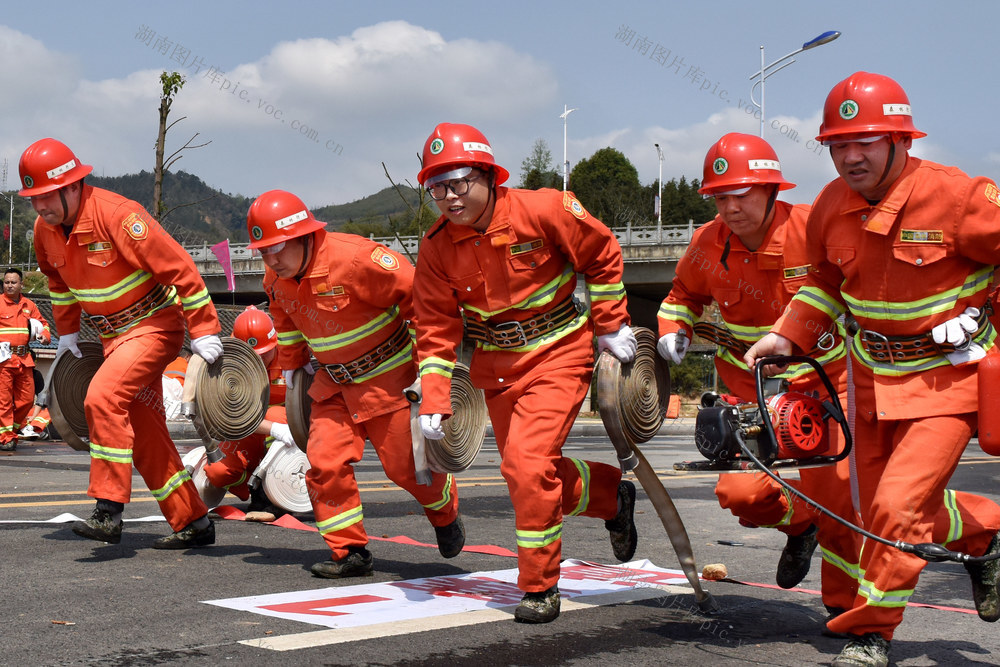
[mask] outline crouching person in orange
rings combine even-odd
[[[729,133],[711,147],[705,157],[701,194],[714,198],[719,216],[696,230],[690,246],[678,264],[673,286],[659,309],[659,355],[679,365],[693,336],[693,324],[713,301],[717,302],[722,321],[717,339],[716,369],[730,391],[745,401],[756,400],[756,385],[741,355],[770,329],[805,278],[809,268],[804,229],[810,207],[777,201],[778,192],[795,186],[783,178],[775,150],[764,140],[753,135]],[[746,525],[775,528],[788,536],[778,563],[776,581],[783,588],[793,588],[806,576],[818,540],[822,553],[822,599],[832,617],[851,607],[856,593],[861,539],[856,532],[820,513],[763,473],[732,473],[720,475],[715,491],[722,507],[727,508]],[[840,516],[854,523],[855,515],[850,496],[848,459],[836,465],[802,469],[793,486]],[[823,367],[844,404],[846,397],[846,369],[843,333],[832,327],[821,348],[810,353]],[[794,364],[783,375],[792,390],[827,397],[823,383],[809,364]],[[843,436],[833,422],[831,446],[836,452],[843,448]]]
[[[186,320],[194,351],[211,364],[222,354],[218,316],[190,255],[136,202],[84,183],[92,168],[81,163],[67,146],[53,139],[41,139],[27,148],[20,159],[21,196],[28,197],[38,217],[34,225],[34,240],[39,266],[48,278],[56,327],[59,334],[59,349],[81,356],[77,343],[82,314],[100,333],[105,358],[89,385],[84,404],[90,439],[91,467],[88,494],[98,500],[91,518],[72,525],[76,535],[115,544],[121,539],[123,506],[130,501],[133,466],[139,471],[174,533],[153,542],[154,549],[181,549],[215,543],[215,529],[168,432],[162,404],[162,372],[182,347]]]
[[[407,321],[412,319],[412,266],[401,256],[379,244],[354,235],[327,232],[299,198],[288,192],[276,190],[264,193],[252,203],[248,216],[250,247],[261,252],[266,268],[264,283],[278,336],[278,359],[291,391],[294,369],[305,368],[311,373],[310,350],[321,366],[309,391],[312,402],[307,453],[311,468],[305,476],[318,528],[332,552],[332,559],[312,565],[311,572],[318,577],[335,578],[372,575],[373,567],[353,465],[361,460],[366,438],[371,441],[388,478],[412,495],[420,503],[435,532],[440,553],[447,559],[460,554],[466,538],[458,509],[457,486],[451,474],[434,474],[431,486],[418,485],[412,451],[409,404],[402,392],[416,379],[416,362]]]
[[[254,434],[239,440],[221,442],[219,448],[226,454],[223,459],[205,466],[204,471],[209,482],[214,486],[225,489],[244,501],[250,500],[248,511],[252,513],[265,510],[270,504],[261,486],[249,487],[251,476],[275,441],[287,445],[296,446],[288,425],[284,406],[286,385],[277,360],[277,335],[271,318],[264,312],[249,305],[235,320],[232,335],[250,345],[261,358],[267,369],[269,378],[269,391],[268,408],[264,418]]]
[[[426,141],[419,179],[443,214],[420,243],[414,288],[422,394],[420,425],[426,438],[442,439],[441,421],[451,415],[450,388],[452,373],[463,337],[463,312],[470,337],[477,343],[471,362],[472,383],[483,388],[514,510],[518,551],[518,586],[525,594],[514,615],[519,622],[544,623],[556,619],[561,608],[558,587],[564,515],[581,515],[605,519],[616,558],[626,562],[634,554],[637,538],[633,519],[635,484],[621,481],[621,470],[616,466],[563,457],[562,448],[589,388],[594,364],[594,338],[623,362],[633,359],[637,347],[626,310],[621,249],[609,228],[589,215],[573,195],[552,190],[528,191],[500,187],[510,174],[496,163],[488,139],[473,126],[441,123]],[[584,275],[594,314],[574,301],[578,272]]]

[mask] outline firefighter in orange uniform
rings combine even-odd
[[[477,342],[470,365],[473,384],[483,388],[515,514],[520,589],[526,592],[514,615],[519,622],[540,623],[554,621],[560,610],[558,583],[564,515],[581,515],[606,519],[615,556],[624,562],[633,556],[637,539],[633,519],[635,485],[622,479],[619,467],[564,457],[560,452],[590,387],[594,361],[594,338],[624,363],[633,359],[637,342],[628,324],[621,249],[610,230],[586,211],[570,192],[513,190],[501,186],[510,174],[495,162],[491,146],[484,135],[471,125],[440,123],[425,143],[419,179],[443,213],[421,242],[414,286],[418,349],[423,397],[420,409],[421,426],[426,438],[442,439],[441,421],[451,415],[450,380],[463,337],[463,313],[469,337]],[[593,314],[575,301],[577,273],[584,274]]]
[[[705,157],[701,194],[713,197],[720,215],[697,230],[684,257],[678,263],[672,289],[659,308],[659,353],[679,365],[693,336],[693,324],[707,306],[716,300],[722,321],[715,366],[729,390],[744,401],[756,400],[756,386],[741,356],[750,345],[766,333],[803,282],[810,265],[806,256],[805,227],[809,206],[794,206],[777,200],[778,192],[795,186],[783,178],[775,151],[766,141],[754,135],[730,133],[714,144]],[[788,537],[778,565],[776,582],[785,589],[798,585],[808,572],[817,541],[823,546],[822,597],[827,610],[834,616],[852,606],[856,591],[861,540],[856,532],[819,513],[763,473],[720,475],[715,491],[721,503],[746,525],[776,528]],[[850,496],[848,459],[835,466],[802,469],[795,487],[845,519],[853,521],[855,516]],[[843,334],[834,326],[822,346],[812,354],[825,370],[843,400],[846,394],[846,367]],[[826,398],[826,389],[811,366],[799,363],[782,374],[793,390]],[[831,452],[843,449],[843,440],[836,425],[831,429]]]
[[[277,361],[277,334],[271,319],[266,313],[249,305],[234,321],[232,336],[248,343],[261,356],[269,375],[269,393],[268,408],[264,418],[254,434],[236,441],[223,441],[218,447],[226,454],[222,460],[205,465],[204,471],[209,483],[219,488],[224,488],[242,500],[251,500],[249,511],[253,512],[265,509],[270,504],[260,485],[251,489],[248,484],[251,476],[269,449],[276,440],[286,445],[296,446],[288,425],[284,406],[286,385]]]
[[[418,484],[412,452],[409,404],[402,391],[415,381],[416,367],[408,320],[412,319],[412,266],[399,254],[357,235],[327,232],[299,198],[288,192],[276,190],[264,193],[252,203],[247,217],[251,248],[259,250],[267,267],[263,281],[278,337],[278,361],[291,391],[295,368],[311,372],[310,351],[321,365],[308,392],[312,400],[307,455],[311,466],[306,479],[318,529],[332,552],[332,559],[312,565],[314,576],[336,578],[372,575],[373,566],[353,464],[361,460],[366,438],[371,441],[388,478],[418,500],[435,531],[440,553],[447,559],[458,555],[464,546],[465,534],[458,508],[457,485],[451,474],[434,474],[430,487]]]
[[[90,439],[91,467],[88,494],[98,500],[91,518],[74,524],[73,531],[82,537],[112,543],[120,542],[124,504],[130,501],[133,465],[139,471],[174,533],[153,542],[154,549],[181,549],[215,543],[215,529],[169,435],[163,410],[161,374],[182,347],[186,320],[194,351],[211,364],[222,354],[218,316],[190,255],[136,202],[82,181],[92,168],[81,163],[65,144],[50,138],[37,140],[20,157],[21,196],[28,197],[38,216],[34,226],[35,248],[40,268],[48,276],[55,323],[60,335],[59,348],[81,357],[77,343],[82,315],[99,331],[105,359],[90,383],[84,404]]]
[[[35,340],[47,344],[51,338],[47,321],[43,318],[34,302],[22,295],[23,274],[18,268],[10,268],[4,273],[3,295],[0,299],[0,451],[15,451],[18,443],[18,429],[25,425],[34,401],[34,361],[29,352],[29,342]]]
[[[858,72],[834,86],[826,101],[818,140],[825,143],[840,177],[826,186],[813,205],[807,228],[810,274],[773,330],[750,349],[745,358],[751,367],[760,356],[812,349],[819,329],[845,311],[853,318],[850,359],[853,384],[856,498],[866,529],[890,542],[933,543],[944,514],[950,514],[962,537],[948,546],[975,556],[1000,553],[998,506],[989,500],[968,494],[956,499],[945,488],[977,424],[977,363],[986,354],[996,354],[995,335],[985,306],[995,265],[1000,263],[1000,193],[992,181],[907,155],[913,139],[926,136],[913,125],[908,97],[896,81],[878,74]],[[887,665],[890,642],[926,561],[870,539],[862,551],[859,592],[851,609],[828,622],[828,629],[852,636],[833,665]],[[1000,619],[999,562],[966,562],[972,582],[974,602],[981,618],[990,622]]]

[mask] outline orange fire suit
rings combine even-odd
[[[34,224],[35,246],[40,267],[49,279],[55,325],[61,335],[79,332],[81,313],[90,316],[100,326],[105,359],[91,381],[84,404],[90,437],[91,466],[88,496],[123,503],[130,502],[133,462],[175,532],[208,512],[183,465],[167,430],[162,402],[162,372],[177,357],[184,338],[185,319],[192,339],[221,332],[214,306],[190,255],[137,203],[111,192],[84,184],[78,215],[70,231],[63,225],[51,225],[38,218]],[[128,321],[119,316],[120,311],[145,302],[153,304]],[[146,298],[165,288],[168,299],[163,302]],[[115,321],[119,327],[107,331],[108,321]]]
[[[996,185],[986,178],[970,178],[957,169],[909,157],[903,171],[879,203],[871,205],[839,178],[828,185],[816,200],[808,222],[809,256],[813,270],[774,329],[801,349],[811,349],[821,328],[847,310],[861,328],[886,336],[919,336],[972,306],[983,309],[996,263],[1000,263],[1000,199]],[[850,354],[855,409],[853,469],[856,473],[857,502],[867,529],[889,540],[915,543],[932,542],[943,512],[951,512],[962,529],[962,549],[973,555],[981,555],[1000,526],[1000,508],[990,501],[967,495],[956,507],[943,503],[947,484],[975,426],[978,394],[975,362],[954,366],[936,351],[923,359],[879,361],[864,349],[860,330],[852,339]],[[829,622],[830,630],[855,634],[875,632],[890,640],[926,561],[874,542],[863,549],[859,592],[852,609]],[[975,341],[994,354],[995,330],[988,324]]]
[[[209,482],[215,487],[224,488],[245,502],[250,496],[249,479],[275,440],[269,435],[255,433],[239,440],[221,442],[219,448],[226,454],[222,460],[205,465],[204,471]],[[268,368],[270,387],[269,405],[264,419],[287,425],[288,421],[284,406],[286,388],[276,354]]]
[[[40,433],[46,429],[51,422],[50,414],[48,408],[43,408],[34,416],[29,418],[26,424],[32,426],[35,431]]]
[[[188,360],[181,356],[179,356],[169,364],[165,369],[163,373],[164,376],[178,381],[183,386],[185,381],[187,368],[188,364]]]
[[[8,343],[12,351],[10,358],[0,363],[0,443],[16,442],[18,434],[32,408],[34,400],[34,384],[33,371],[35,364],[27,349],[30,338],[29,318],[39,320],[43,325],[45,339],[50,337],[48,322],[43,318],[34,302],[22,295],[15,303],[4,293],[0,298],[0,342]]]
[[[678,262],[673,287],[658,311],[659,336],[683,330],[690,341],[694,323],[713,300],[718,304],[722,325],[737,339],[750,345],[766,334],[804,280],[809,269],[805,233],[809,207],[776,201],[773,220],[760,247],[755,251],[748,250],[719,217],[696,230],[685,256]],[[727,508],[746,525],[775,528],[789,535],[799,535],[815,523],[823,557],[822,582],[823,603],[828,607],[844,609],[851,607],[856,593],[861,542],[859,534],[819,512],[761,472],[720,475],[715,491],[723,508]],[[850,498],[848,459],[831,466],[801,469],[799,481],[789,482],[798,490],[845,519],[854,522],[855,514]],[[715,358],[716,369],[730,391],[745,401],[756,401],[755,381],[740,354],[720,345]],[[843,404],[846,398],[845,350],[842,335],[833,328],[832,339],[813,355],[823,366]],[[809,364],[796,364],[781,376],[789,381],[789,389],[827,398],[827,390]],[[843,438],[838,425],[830,421],[831,451],[842,450]],[[731,248],[725,261],[721,261],[727,240]]]
[[[457,485],[452,475],[434,473],[431,486],[418,485],[412,451],[409,404],[402,392],[417,378],[411,334],[401,346],[372,368],[347,379],[321,368],[316,373],[309,394],[312,400],[307,454],[311,467],[305,478],[318,528],[337,561],[349,555],[348,547],[363,547],[369,542],[363,524],[363,511],[352,465],[362,459],[365,439],[370,439],[388,478],[409,493],[422,505],[431,525],[443,528],[458,517]],[[312,255],[301,280],[280,278],[268,268],[263,279],[279,341],[278,360],[282,369],[296,369],[308,363],[310,351],[321,364],[334,366],[359,360],[394,338],[412,317],[413,266],[402,256],[361,236],[323,231],[314,232]]]
[[[593,313],[582,310],[565,325],[517,347],[503,348],[477,341],[470,365],[473,384],[483,388],[515,514],[520,590],[541,592],[558,583],[563,516],[579,514],[606,519],[616,516],[619,467],[564,457],[560,452],[589,388],[594,361],[594,334],[612,334],[629,321],[622,277],[623,266],[620,246],[608,228],[587,213],[573,195],[548,189],[529,191],[497,187],[493,217],[484,233],[440,219],[421,242],[414,286],[418,349],[423,397],[420,413],[451,415],[450,381],[463,335],[463,315],[490,324],[526,320],[556,308],[574,295],[578,272],[585,275]]]

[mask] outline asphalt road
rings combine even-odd
[[[400,624],[386,633],[358,631],[356,640],[330,644],[322,626],[204,604],[208,600],[349,586],[358,580],[330,581],[311,577],[308,567],[330,555],[316,532],[219,519],[215,547],[177,552],[152,550],[152,541],[170,531],[164,521],[128,522],[120,545],[103,545],[75,537],[67,524],[39,523],[67,513],[88,517],[94,502],[86,496],[89,457],[58,443],[25,444],[13,455],[0,457],[0,538],[4,563],[0,566],[2,664],[33,665],[309,664],[348,665],[663,665],[800,665],[829,664],[844,642],[819,635],[825,613],[816,593],[773,589],[774,568],[785,539],[774,531],[746,529],[719,507],[712,492],[714,474],[672,474],[672,462],[695,458],[688,434],[657,437],[642,448],[682,514],[699,564],[725,563],[734,582],[706,582],[722,612],[711,617],[698,614],[689,587],[643,591],[646,598],[578,609],[565,605],[559,620],[541,627],[513,623],[511,607],[495,613],[495,619],[455,628],[441,616],[420,626]],[[969,579],[960,565],[930,564],[912,601],[930,606],[909,608],[893,642],[892,657],[898,665],[993,665],[1000,659],[1000,629],[958,609],[972,609]],[[459,476],[459,494],[469,543],[514,549],[513,515],[493,443],[488,441],[473,467]],[[444,561],[434,548],[379,539],[372,542],[376,573],[361,583],[389,582],[515,568],[515,558],[468,552]],[[380,538],[404,536],[433,545],[434,534],[415,501],[387,481],[371,451],[357,467],[369,535]],[[614,564],[603,521],[569,517],[564,530],[563,557]],[[641,490],[637,518],[641,543],[636,556],[664,568],[680,568],[657,515]],[[1000,460],[987,457],[972,444],[951,486],[999,499],[996,482]],[[567,442],[565,454],[613,463],[616,457],[604,438],[580,435]],[[127,520],[158,514],[156,506],[137,475]],[[819,589],[819,556],[801,588]],[[182,453],[197,443],[179,442]],[[224,503],[245,506],[229,495]],[[312,515],[296,515],[308,526]]]

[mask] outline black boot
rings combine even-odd
[[[776,582],[781,588],[788,589],[793,588],[801,582],[809,572],[812,556],[818,544],[816,526],[812,525],[808,529],[798,536],[788,536],[786,543],[780,557],[776,573]]]
[[[156,540],[153,544],[154,549],[185,549],[210,545],[215,543],[215,523],[208,519],[208,525],[201,528],[195,526],[198,521],[192,522],[181,530]]]
[[[121,517],[125,504],[99,499],[97,505],[90,518],[84,521],[75,522],[72,527],[73,532],[79,536],[116,545],[120,542],[123,524]]]

